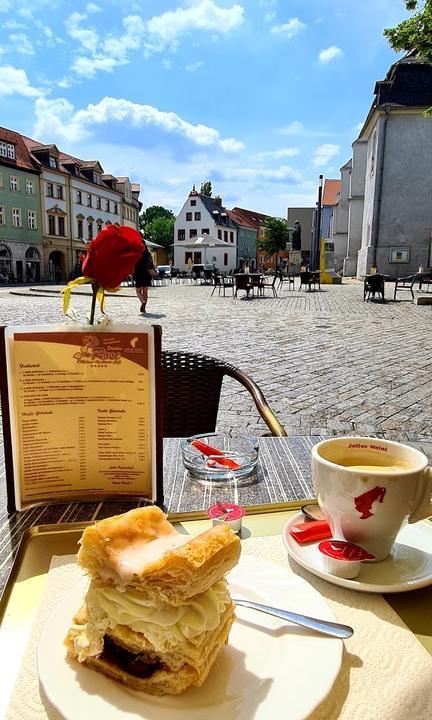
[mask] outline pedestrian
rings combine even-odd
[[[143,242],[143,253],[141,257],[138,261],[135,266],[134,272],[136,291],[137,296],[141,303],[140,310],[141,314],[146,314],[146,307],[148,296],[148,288],[152,283],[152,278],[156,277],[157,273],[148,249],[144,241]]]

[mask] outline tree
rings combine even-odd
[[[174,213],[172,211],[165,208],[163,206],[153,205],[144,210],[139,217],[139,228],[145,233],[148,225],[156,219],[159,218],[175,219]]]
[[[289,233],[286,221],[282,219],[272,217],[268,217],[265,222],[265,237],[259,241],[259,246],[270,256],[277,254],[282,250],[284,250],[289,239]]]
[[[384,30],[384,34],[388,40],[391,47],[398,52],[403,51],[407,52],[416,51],[418,57],[432,64],[432,0],[405,0],[405,4],[408,11],[415,12],[413,16],[403,21],[393,28],[388,28]]]
[[[174,226],[175,220],[174,216],[170,217],[164,216],[166,217],[159,216],[154,219],[145,226],[145,239],[158,244],[166,248],[167,252],[172,253],[172,248],[170,247],[174,242]]]
[[[212,196],[212,185],[211,181],[205,181],[201,183],[200,195],[201,194],[210,197]]]

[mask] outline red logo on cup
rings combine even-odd
[[[373,503],[378,501],[383,504],[383,500],[386,493],[386,488],[377,486],[372,489],[354,498],[355,506],[356,509],[361,515],[360,519],[367,519],[375,514],[371,511]]]

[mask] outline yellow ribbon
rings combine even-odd
[[[95,282],[92,278],[83,276],[81,276],[69,282],[65,288],[61,292],[63,295],[63,311],[66,315],[69,307],[71,292],[73,288],[86,284],[91,284]],[[99,287],[96,298],[97,297],[102,314],[106,314],[104,312],[105,292],[115,293],[119,291],[121,287],[113,288],[105,288]]]

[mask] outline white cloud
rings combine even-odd
[[[9,1],[11,0],[0,0],[0,12],[8,12],[12,7],[12,3]]]
[[[302,123],[298,121],[294,121],[287,126],[279,128],[278,132],[283,135],[296,135],[304,137],[333,137],[335,133],[324,130],[310,130],[304,127]]]
[[[322,63],[327,63],[338,57],[342,56],[343,52],[341,49],[336,46],[331,46],[326,49],[321,50],[318,56],[319,61]]]
[[[3,24],[3,28],[10,29],[21,29],[26,27],[24,23],[20,23],[16,21],[16,20],[12,18],[12,19],[8,20],[4,23]]]
[[[181,136],[201,147],[216,146],[227,152],[239,151],[243,147],[242,143],[232,138],[222,139],[218,131],[202,124],[194,125],[184,120],[176,113],[160,111],[153,106],[135,103],[125,99],[106,97],[97,103],[88,105],[85,109],[75,112],[74,108],[68,100],[61,98],[54,100],[38,99],[35,106],[36,122],[34,130],[35,135],[44,138],[55,137],[64,139],[72,143],[89,137],[94,126],[102,125],[112,121],[128,123],[134,127],[151,127],[160,129],[168,133]]]
[[[196,72],[199,68],[203,66],[203,63],[199,61],[199,62],[185,64],[185,70],[188,72]]]
[[[171,70],[172,68],[172,62],[168,59],[164,58],[161,63],[163,68],[166,70]]]
[[[7,66],[0,67],[0,96],[19,95],[30,97],[37,97],[42,95],[41,91],[31,86],[26,73],[25,70],[16,68],[9,65]]]
[[[13,33],[9,35],[9,39],[13,46],[13,51],[19,53],[29,55],[31,55],[35,53],[33,46],[28,36],[24,33]]]
[[[219,171],[212,174],[225,181],[244,181],[255,184],[259,182],[286,182],[297,183],[301,182],[301,177],[298,171],[289,166],[283,166],[273,169],[267,169],[251,167],[225,166]]]
[[[315,152],[313,164],[318,167],[325,167],[334,156],[338,155],[340,149],[340,145],[330,144],[322,144]]]
[[[76,12],[74,12],[67,18],[66,23],[67,32],[73,39],[77,40],[81,47],[91,52],[95,51],[99,41],[99,37],[96,31],[88,28],[83,28],[80,23],[87,18],[87,15]]]
[[[150,19],[146,24],[147,33],[144,44],[148,51],[159,51],[167,47],[175,47],[178,40],[181,36],[194,30],[209,31],[215,34],[225,35],[242,24],[244,20],[244,8],[240,5],[236,4],[229,8],[220,7],[212,0],[201,0],[186,8],[178,8],[173,11],[169,11]]]
[[[87,4],[85,9],[86,11],[86,13],[92,14],[101,12],[102,10],[99,6],[94,3],[91,3],[91,2]]]
[[[270,11],[265,14],[264,18],[267,22],[271,22],[276,17],[276,13],[274,11]]]
[[[302,22],[297,18],[291,18],[287,23],[271,26],[271,33],[275,34],[279,34],[289,39],[293,37],[306,27],[306,24]]]
[[[281,148],[281,149],[270,151],[266,151],[258,153],[256,157],[260,158],[281,159],[285,157],[292,157],[297,155],[301,152],[299,148]]]

